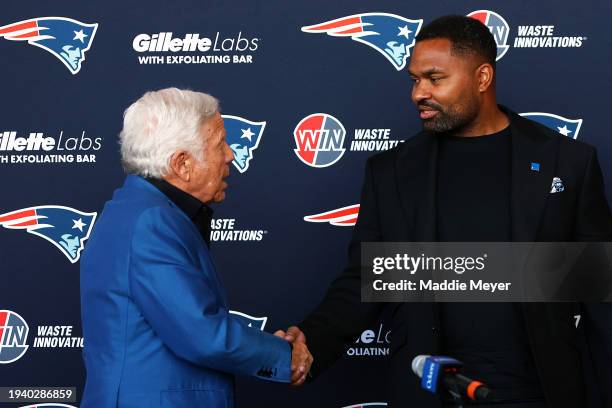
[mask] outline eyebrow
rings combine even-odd
[[[437,73],[441,73],[445,72],[441,69],[436,67],[433,67],[422,72],[422,76],[430,76]],[[412,76],[418,76],[417,74],[412,71],[409,70],[409,74]]]

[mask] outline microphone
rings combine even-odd
[[[485,401],[490,398],[491,390],[482,383],[457,373],[463,365],[460,361],[446,356],[439,356],[419,355],[412,360],[412,370],[421,380],[421,387],[435,394],[439,383],[443,384],[452,395],[457,398],[467,398],[474,401]]]

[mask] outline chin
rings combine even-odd
[[[225,199],[225,192],[222,192],[218,193],[214,196],[213,201],[217,203],[223,202]]]

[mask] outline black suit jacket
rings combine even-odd
[[[347,344],[378,317],[384,307],[390,307],[392,320],[389,403],[393,406],[436,407],[440,405],[438,398],[420,389],[419,381],[411,371],[411,361],[418,354],[439,354],[439,320],[437,304],[428,303],[400,303],[388,304],[360,303],[360,242],[424,242],[436,240],[436,187],[437,137],[422,131],[396,148],[372,157],[367,161],[359,216],[349,247],[348,267],[331,285],[323,301],[299,326],[304,332],[315,360],[312,371],[314,377],[341,356]],[[612,217],[605,197],[603,181],[595,150],[591,146],[563,136],[541,125],[502,108],[509,117],[512,137],[512,173],[511,200],[512,240],[521,242],[544,241],[612,241]],[[589,404],[594,407],[612,407],[612,396],[604,396],[601,391],[612,389],[612,304],[542,303],[523,303],[522,308],[535,361],[548,405],[555,408],[574,408],[587,406],[587,389],[589,393]],[[561,177],[566,188],[562,193],[550,194],[553,177]],[[574,317],[582,313],[582,331],[576,329]],[[595,373],[586,384],[582,366]],[[531,162],[540,162],[540,172],[531,171]],[[595,369],[587,357],[590,350]]]

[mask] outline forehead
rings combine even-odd
[[[428,71],[434,68],[447,71],[467,66],[469,58],[453,55],[452,50],[452,44],[450,40],[443,38],[437,38],[435,39],[430,39],[417,42],[413,49],[413,54],[410,60],[409,71],[413,73],[418,74]]]
[[[202,123],[201,127],[202,131],[205,135],[205,137],[209,137],[219,133],[224,130],[224,124],[222,116],[217,112],[213,117],[209,118]]]

